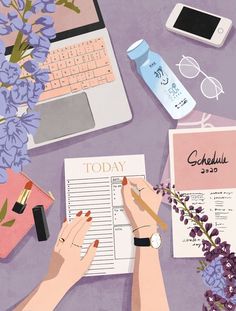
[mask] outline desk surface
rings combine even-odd
[[[30,152],[32,161],[25,171],[44,188],[52,191],[56,198],[56,202],[48,214],[48,221],[51,233],[50,239],[42,244],[36,241],[34,230],[30,231],[11,256],[0,264],[0,311],[10,310],[16,303],[30,292],[42,278],[46,271],[51,251],[55,242],[61,224],[65,217],[64,176],[63,159],[67,157],[79,157],[144,153],[146,158],[146,167],[148,180],[154,184],[160,180],[168,152],[168,142],[167,137],[168,129],[175,128],[176,124],[161,107],[157,100],[138,78],[126,55],[126,50],[129,45],[140,38],[145,38],[149,43],[152,50],[159,52],[198,102],[196,109],[236,119],[235,99],[234,101],[236,64],[235,57],[236,38],[234,28],[231,32],[223,48],[217,49],[182,37],[169,32],[165,28],[165,22],[176,1],[172,0],[165,1],[157,0],[138,1],[134,0],[100,0],[99,2],[105,22],[110,34],[130,103],[133,113],[133,119],[130,123],[68,140],[41,148]],[[81,310],[86,311],[130,311],[130,305],[132,275],[127,275],[85,278],[68,293],[56,310],[67,311]],[[172,259],[171,229],[164,237],[163,246],[160,251],[162,269],[171,311],[189,310],[196,311],[201,310],[203,299],[204,287],[200,277],[196,272],[197,259]],[[200,89],[201,77],[190,80],[181,77],[175,64],[179,62],[182,54],[196,58],[202,68],[208,75],[216,77],[222,84],[226,94],[220,96],[219,101],[206,99],[201,93]],[[235,0],[221,1],[201,0],[197,2],[198,7],[232,19],[236,26],[236,7]],[[171,222],[170,208],[163,204],[161,208],[161,215],[170,226]],[[196,5],[196,1],[190,0],[185,0],[185,4]]]

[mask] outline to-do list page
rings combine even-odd
[[[103,275],[112,274],[129,273],[133,271],[133,260],[134,256],[133,237],[132,230],[124,210],[121,192],[122,180],[124,176],[133,178],[138,177],[145,178],[145,162],[144,155],[132,155],[128,156],[120,156],[65,159],[65,178],[66,208],[67,218],[70,222],[75,216],[80,209],[84,213],[90,210],[93,219],[91,227],[86,236],[82,248],[82,255],[84,255],[88,247],[94,240],[99,239],[100,243],[94,260],[89,270],[86,275]]]

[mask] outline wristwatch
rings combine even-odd
[[[160,234],[156,232],[149,238],[138,238],[134,237],[134,245],[140,247],[147,247],[151,246],[152,248],[157,249],[161,246],[161,238]]]

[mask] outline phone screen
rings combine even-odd
[[[193,34],[202,37],[206,38],[210,40],[212,37],[220,21],[220,18],[212,15],[195,10],[184,6],[178,17],[173,27]]]

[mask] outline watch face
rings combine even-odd
[[[151,245],[153,248],[158,249],[160,247],[161,243],[161,238],[159,233],[154,233],[151,237],[150,239]]]

